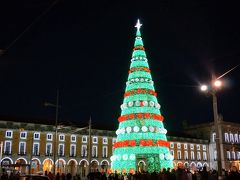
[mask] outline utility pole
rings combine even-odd
[[[56,161],[57,145],[57,141],[58,137],[57,139],[58,131],[58,112],[59,108],[58,110],[59,106],[59,90],[57,89],[56,103],[55,108],[56,106],[55,122],[55,133],[54,148],[54,163],[53,168],[54,166],[53,173],[55,177],[56,171]]]
[[[89,146],[89,153],[88,157],[89,165],[89,174],[91,171],[91,159],[92,155],[91,148],[92,150],[91,145],[91,118],[90,116],[89,125],[89,144],[88,142]]]
[[[222,140],[222,134],[220,130],[219,121],[218,109],[217,100],[217,94],[216,96],[217,90],[219,90],[221,88],[222,84],[222,82],[214,77],[213,75],[212,78],[211,85],[209,85],[209,88],[207,85],[203,85],[201,86],[201,90],[209,93],[212,95],[213,109],[214,126],[216,135],[215,138],[216,149],[217,155],[217,165],[218,175],[218,179],[222,179],[222,159],[224,158],[222,154],[222,148],[221,150]]]
[[[216,146],[217,156],[218,172],[218,179],[222,179],[222,156],[220,144],[222,136],[220,135],[219,130],[220,126],[219,128],[219,120],[218,111],[217,102],[217,98],[215,90],[212,90],[213,104],[214,121],[214,124],[216,136],[215,140]]]
[[[2,158],[3,146],[3,141],[1,141],[0,146],[0,161],[1,163]],[[0,172],[1,174],[2,172],[2,167],[0,163]]]
[[[30,155],[29,168],[29,174],[32,174],[32,160],[34,148],[34,134],[33,132],[31,138],[31,142]]]
[[[59,107],[60,109],[59,102],[59,91],[57,88],[56,103],[57,104],[54,104],[46,102],[43,104],[46,106],[55,107],[55,135],[53,145],[53,174],[55,177],[56,171],[56,155],[57,145],[58,137],[57,139],[58,131],[58,123]]]

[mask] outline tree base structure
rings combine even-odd
[[[147,171],[151,173],[155,171],[155,172],[159,172],[162,168],[171,168],[173,167],[172,158],[169,154],[169,150],[168,148],[150,147],[129,147],[131,148],[127,148],[115,149],[114,154],[111,158],[112,158],[112,169],[113,171],[122,172],[126,172],[135,173],[136,171],[141,172],[145,172]],[[140,152],[137,155],[136,152]]]

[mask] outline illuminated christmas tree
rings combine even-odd
[[[111,166],[112,170],[122,172],[134,172],[139,170],[140,162],[145,166],[141,167],[147,172],[159,171],[163,168],[172,168],[173,166],[172,162],[173,158],[169,151],[169,143],[166,137],[167,130],[164,128],[163,121],[163,117],[160,111],[160,105],[157,100],[157,94],[155,91],[146,55],[141,36],[140,27],[143,25],[138,21],[136,25],[137,30],[136,35],[132,56],[130,68],[124,96],[123,104],[121,106],[121,116],[118,118],[119,126],[116,132],[117,136],[117,139],[114,145],[114,150],[113,155],[111,158],[112,163]]]

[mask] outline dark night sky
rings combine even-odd
[[[161,111],[165,118],[165,126],[170,130],[179,130],[182,121],[187,120],[190,124],[211,121],[212,117],[212,104],[211,97],[206,96],[198,90],[199,83],[209,81],[212,73],[218,76],[240,63],[240,28],[239,24],[240,12],[237,4],[203,1],[179,1],[175,3],[168,1],[133,1],[126,3],[122,1],[112,1],[104,0],[98,1],[60,0],[56,1],[50,0],[11,0],[0,3],[0,49],[7,49],[6,55],[0,56],[0,119],[13,119],[48,120],[54,122],[54,109],[43,107],[44,101],[55,102],[56,91],[59,87],[61,108],[59,115],[60,121],[71,122],[84,127],[91,115],[94,128],[116,129],[118,124],[117,118],[120,114],[120,106],[123,100],[123,95],[127,78],[135,35],[135,24],[138,17],[143,24],[141,31],[159,101],[162,107]],[[219,111],[226,121],[239,121],[240,77],[240,66],[224,77],[227,86],[218,93]]]

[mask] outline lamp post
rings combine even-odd
[[[216,92],[222,87],[222,82],[219,80],[212,80],[211,86],[203,85],[200,87],[201,91],[207,92],[211,94],[212,95],[213,109],[214,124],[216,136],[215,137],[216,148],[218,159],[217,157],[218,173],[218,179],[222,179],[222,156],[220,144],[222,143],[220,143],[222,140],[222,135],[220,134],[219,119],[218,113],[217,98]]]
[[[54,104],[46,102],[44,105],[47,106],[51,107],[55,107],[55,135],[53,147],[53,173],[55,177],[56,169],[55,171],[56,167],[56,156],[57,142],[58,126],[58,122],[59,106],[60,108],[59,103],[59,91],[57,88],[56,103],[57,104]]]
[[[88,169],[89,167],[88,171],[90,171],[88,173],[92,172],[91,171],[91,164],[92,154],[91,150],[92,152],[91,148],[92,150],[91,145],[91,138],[92,140],[91,135],[91,118],[90,116],[89,125],[89,154],[88,157],[89,165]]]
[[[0,163],[1,161],[2,159],[3,145],[3,141],[1,141],[0,144]],[[1,162],[0,164],[0,173],[2,173],[2,164]]]

